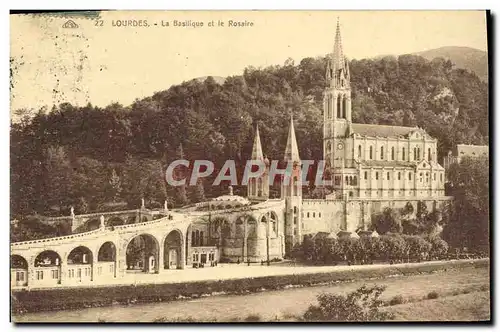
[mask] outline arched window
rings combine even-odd
[[[362,149],[361,145],[359,145],[358,148],[358,158],[361,159]]]
[[[401,178],[401,174],[402,173],[398,172],[398,180],[402,179]]]
[[[347,102],[345,94],[342,99],[342,118],[346,118]]]
[[[367,171],[365,171],[364,174],[364,179],[367,180]]]
[[[421,156],[420,151],[420,146],[417,150],[417,160],[420,160]]]
[[[354,176],[353,179],[353,185],[355,185],[356,187],[357,183],[357,176]]]
[[[391,159],[394,160],[395,158],[395,150],[393,146],[391,149]]]
[[[412,174],[410,171],[409,176],[409,180],[412,180]]]
[[[384,147],[382,146],[381,148],[380,159],[383,160],[384,158]]]
[[[443,179],[443,175],[441,172],[440,176],[440,180],[442,183]]]
[[[200,232],[199,245],[202,246],[204,245],[203,240],[204,240],[203,237],[203,231]]]
[[[331,99],[329,95],[326,100],[326,113],[327,119],[330,119],[331,117]]]
[[[390,180],[390,172],[387,172],[387,180]]]
[[[369,158],[372,159],[373,159],[373,148],[374,147],[370,146],[369,153]]]
[[[428,161],[431,161],[432,159],[431,153],[431,149],[429,147],[428,152]]]
[[[415,146],[414,151],[414,160],[417,160],[417,149]]]
[[[341,118],[341,95],[338,95],[337,98],[336,109],[337,107],[337,118]]]
[[[377,172],[375,173],[376,177],[376,180],[378,180],[379,176],[378,177],[379,173]]]
[[[404,162],[405,158],[405,149],[403,146],[402,151],[402,159]]]
[[[349,184],[349,181],[348,176],[345,176],[345,183],[348,184]]]

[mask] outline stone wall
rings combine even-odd
[[[433,211],[437,209],[441,210],[446,203],[451,201],[451,197],[440,197],[438,198],[425,198],[412,200],[404,199],[385,199],[359,200],[355,199],[351,200],[340,200],[304,199],[302,212],[303,234],[308,234],[320,232],[337,232],[341,230],[345,230],[353,232],[361,228],[365,229],[370,227],[371,223],[371,216],[381,212],[387,207],[394,209],[403,209],[409,201],[412,205],[414,210],[413,215],[414,217],[417,210],[417,205],[420,200],[425,203],[429,212]]]

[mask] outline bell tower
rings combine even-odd
[[[346,139],[352,131],[351,100],[351,95],[350,76],[348,63],[343,54],[339,20],[337,23],[335,38],[333,52],[327,56],[326,80],[327,84],[324,94],[324,104],[323,108],[324,124],[323,132],[324,150],[324,159],[329,162],[332,168],[342,168],[346,167],[346,149]]]

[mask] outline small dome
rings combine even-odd
[[[237,202],[241,204],[246,205],[250,204],[250,201],[244,197],[236,195],[223,195],[213,199],[212,201],[216,201],[221,202],[219,201],[232,202]]]

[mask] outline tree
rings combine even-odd
[[[394,233],[400,233],[402,229],[401,223],[400,221],[400,217],[396,211],[388,207],[386,207],[383,212],[372,216],[372,220],[376,231],[380,234],[384,234],[389,232]]]
[[[44,198],[48,208],[56,208],[60,211],[69,207],[74,200],[74,190],[72,178],[73,176],[73,171],[68,157],[64,148],[60,146],[55,146],[53,147],[49,147],[46,152],[46,158],[44,166],[45,193]]]
[[[186,184],[184,184],[174,187],[175,193],[174,199],[177,206],[183,206],[189,203],[188,202],[186,188]],[[177,166],[173,171],[173,177],[177,180],[186,179],[186,183],[188,182],[188,172],[189,170],[182,166]],[[176,156],[178,160],[182,160],[185,158],[182,144],[180,144],[177,150]]]
[[[453,246],[461,249],[465,247],[483,250],[488,250],[489,246],[489,162],[488,158],[463,158],[461,163],[452,165],[448,174],[451,187],[450,194],[454,196],[453,206],[450,219],[443,231],[443,236],[445,240]]]
[[[115,170],[113,168],[109,182],[110,187],[110,191],[109,195],[113,202],[116,202],[118,199],[122,190],[121,185],[121,181]]]
[[[196,185],[191,187],[190,194],[190,201],[193,202],[201,202],[205,200],[205,197],[203,181],[202,179],[198,179]]]

